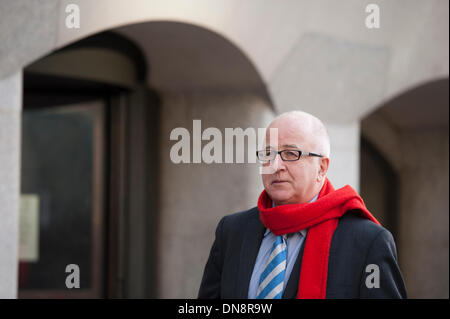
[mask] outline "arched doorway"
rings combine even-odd
[[[449,207],[448,192],[449,185],[448,170],[449,142],[448,105],[448,78],[426,83],[409,90],[387,102],[362,121],[361,129],[363,140],[369,141],[372,154],[368,151],[369,147],[363,143],[361,149],[361,177],[362,191],[366,192],[365,197],[374,199],[391,198],[392,203],[385,209],[388,221],[395,220],[395,226],[391,230],[396,238],[400,266],[403,271],[409,298],[448,298],[448,211]],[[376,166],[376,161],[386,163]],[[379,201],[374,207],[382,205]]]
[[[34,134],[42,125],[53,132],[59,127],[57,136],[61,138],[59,153],[71,153],[78,142],[64,136],[83,136],[82,131],[70,131],[61,116],[68,117],[93,112],[88,126],[89,152],[84,156],[91,159],[91,175],[84,178],[85,188],[62,178],[72,156],[65,160],[62,156],[47,156],[43,171],[29,164],[31,158],[49,153],[44,150],[56,148],[55,136],[46,139],[47,148],[40,148],[43,152],[23,152],[34,155],[23,159],[22,193],[39,194],[41,218],[53,214],[61,218],[59,224],[60,231],[53,234],[39,222],[41,266],[34,265],[35,277],[32,281],[32,267],[21,269],[19,297],[122,297],[129,298],[160,297],[194,297],[200,281],[203,268],[217,221],[223,214],[249,206],[257,196],[259,180],[257,172],[244,165],[239,168],[201,164],[195,165],[173,165],[168,157],[171,142],[168,137],[171,129],[180,126],[190,128],[194,119],[201,119],[206,127],[263,127],[272,116],[271,103],[265,87],[254,66],[238,48],[218,34],[193,25],[170,22],[151,22],[123,27],[82,40],[29,66],[25,73],[24,146],[43,144],[42,134]],[[82,210],[86,212],[82,232],[72,224],[80,218],[80,213],[69,211],[67,201],[49,212],[49,198],[71,198],[80,187],[86,191],[77,198],[85,198],[87,186],[92,187],[92,197]],[[47,286],[39,286],[45,269],[63,269],[68,263],[80,265],[82,290],[67,290],[64,279],[70,274],[63,271],[53,287],[47,280]],[[52,267],[44,267],[45,249],[50,257],[65,242],[55,242],[65,227],[73,245],[58,256],[65,261],[56,263],[54,258],[46,258]],[[37,181],[55,181],[51,197],[34,188]],[[54,127],[35,119],[43,114],[53,119]],[[73,261],[77,249],[85,252],[82,262]],[[83,232],[89,235],[84,243],[78,240]],[[56,174],[55,178],[44,178],[43,173]],[[73,169],[70,173],[80,177],[82,172]],[[220,194],[224,187],[229,189],[229,194]],[[208,191],[219,196],[204,196]],[[73,218],[63,218],[65,213]]]

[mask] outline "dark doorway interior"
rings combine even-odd
[[[398,237],[397,218],[398,212],[398,180],[395,171],[379,152],[367,139],[362,136],[360,143],[360,173],[361,179],[360,186],[362,198],[364,198],[366,206],[379,221],[386,228],[392,233],[396,240]]]

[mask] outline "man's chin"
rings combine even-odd
[[[283,205],[283,204],[288,202],[291,197],[291,195],[286,192],[278,191],[273,192],[269,193],[269,195],[274,203],[278,205]]]

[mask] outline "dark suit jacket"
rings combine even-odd
[[[400,270],[397,263],[396,247],[391,233],[382,227],[351,212],[347,212],[339,221],[337,229],[333,235],[329,254],[326,298],[406,298],[406,290]],[[250,210],[226,216],[221,219],[216,230],[216,236],[204,272],[198,296],[200,298],[223,298],[244,299],[248,297],[248,290],[251,277],[265,229],[259,218],[259,213],[257,207]],[[300,271],[304,245],[303,244],[283,294],[283,298],[295,298],[297,294]],[[373,274],[373,269],[366,273],[366,267],[370,264],[376,264],[379,268],[379,288],[367,288],[365,279]]]

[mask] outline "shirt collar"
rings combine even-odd
[[[301,230],[296,233],[300,233],[304,238],[306,236],[307,232],[306,228]],[[265,237],[270,233],[272,232],[270,231],[267,227],[263,237]],[[289,233],[291,234],[285,234],[288,236],[294,233]]]
[[[303,229],[297,232],[300,233],[304,238],[306,235],[306,231],[307,233],[306,229]],[[319,194],[316,194],[316,196],[314,196],[314,198],[310,201],[308,202],[311,203],[317,200]],[[264,234],[264,238],[265,237],[270,233],[272,232],[267,228],[266,229],[266,230]],[[272,207],[276,207],[275,206],[273,202],[272,200]],[[287,235],[289,235],[288,233]]]

